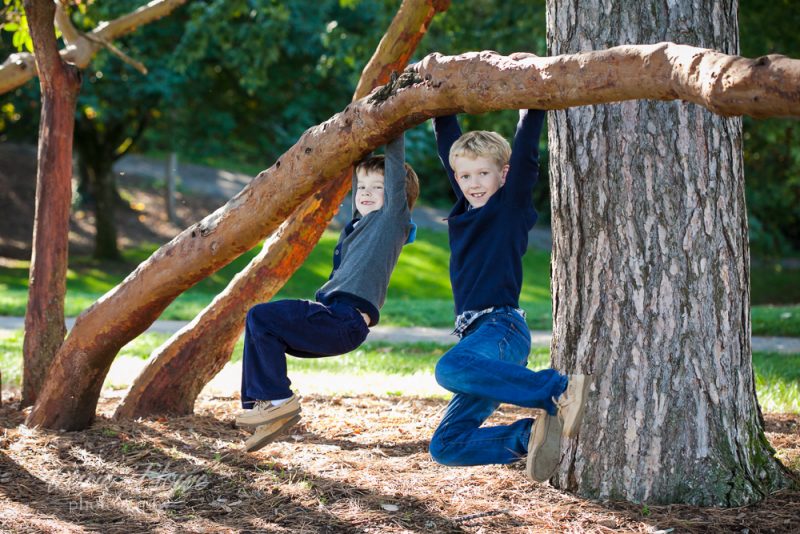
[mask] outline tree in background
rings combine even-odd
[[[71,198],[72,148],[75,106],[80,83],[77,69],[63,61],[59,54],[55,34],[56,4],[51,0],[24,0],[24,6],[33,45],[41,95],[41,118],[39,132],[38,159],[32,257],[29,278],[29,299],[26,309],[25,324],[22,405],[29,405],[35,402],[44,379],[45,373],[62,342],[66,331],[64,320],[64,305],[68,256],[68,235]]]
[[[744,158],[750,244],[753,255],[764,257],[783,257],[800,252],[800,131],[796,121],[781,119],[757,121],[744,117]],[[746,56],[780,53],[794,57],[800,56],[800,11],[793,0],[782,0],[766,3],[755,0],[740,0],[739,18],[742,54]]]
[[[69,215],[71,200],[72,152],[75,106],[79,84],[78,67],[87,65],[100,45],[115,50],[110,40],[169,12],[186,0],[157,0],[131,14],[97,28],[90,34],[81,34],[73,26],[66,10],[67,1],[54,3],[49,0],[27,0],[22,3],[29,24],[22,25],[23,15],[16,28],[14,42],[33,48],[35,54],[25,53],[11,56],[0,67],[0,86],[7,91],[21,85],[38,73],[42,97],[36,195],[36,209],[29,283],[29,301],[26,309],[25,332],[23,347],[23,404],[33,403],[37,398],[52,360],[62,344],[65,332],[64,315],[68,245]],[[55,30],[56,23],[67,47],[59,52]],[[16,37],[22,33],[26,34],[22,40]]]
[[[750,339],[749,256],[743,178],[741,119],[721,117],[689,102],[632,101],[613,105],[573,108],[550,113],[551,180],[553,220],[552,290],[554,321],[552,356],[555,367],[565,372],[593,374],[595,379],[579,437],[569,442],[556,481],[559,487],[589,498],[731,507],[749,504],[790,483],[765,436],[760,409],[756,401]],[[612,43],[677,41],[738,54],[737,0],[704,2],[701,9],[692,1],[595,0],[573,4],[548,0],[548,43],[552,54],[569,54],[588,48],[602,49]],[[711,88],[731,81],[713,68],[702,82]],[[648,66],[635,76],[643,83]],[[596,84],[614,83],[601,76]]]

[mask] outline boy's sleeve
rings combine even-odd
[[[433,120],[434,130],[437,143],[437,148],[441,162],[446,172],[451,185],[458,199],[463,198],[463,194],[457,183],[453,170],[449,162],[449,155],[451,147],[461,135],[461,130],[456,115],[447,115],[449,116],[435,117]]]
[[[407,208],[405,159],[404,140],[404,134],[401,134],[399,137],[389,142],[385,148],[384,183],[384,202],[386,210],[395,212],[402,211]]]
[[[542,110],[522,110],[514,139],[509,166],[509,170],[504,188],[509,189],[504,196],[514,202],[521,201],[526,204],[530,202],[533,188],[538,180],[539,170],[539,141],[546,112]]]

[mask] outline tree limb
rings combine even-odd
[[[386,101],[374,104],[365,99],[358,100],[327,121],[306,131],[297,143],[225,205],[160,248],[122,282],[80,315],[53,363],[38,401],[28,418],[28,424],[67,429],[85,428],[92,420],[102,380],[94,380],[92,387],[64,397],[59,385],[105,376],[117,351],[149,326],[176,296],[248,250],[279,227],[302,202],[372,150],[430,117],[460,112],[480,113],[494,110],[530,108],[554,109],[635,99],[682,100],[699,103],[722,115],[749,114],[757,117],[778,116],[800,117],[800,61],[778,55],[753,60],[692,47],[664,43],[655,45],[623,46],[604,51],[545,58],[512,59],[489,52],[476,52],[450,57],[433,54],[409,69],[421,83],[398,88]]]
[[[202,389],[227,363],[244,327],[247,309],[258,303],[270,300],[301,265],[318,241],[351,186],[351,172],[349,168],[300,205],[291,216],[266,241],[261,251],[195,319],[154,351],[147,367],[135,380],[128,394],[118,408],[114,417],[132,418],[162,413],[192,414],[196,398]],[[390,73],[403,69],[425,32],[434,14],[449,7],[449,1],[438,3],[434,0],[404,0],[363,72],[352,100],[360,98],[389,79]]]
[[[65,13],[58,17],[59,24],[68,46],[60,51],[63,60],[80,68],[87,67],[95,53],[102,47],[142,26],[169,14],[188,0],[153,0],[147,4],[128,14],[111,21],[101,23],[90,33],[82,35],[73,28],[74,32],[69,29],[72,23],[66,24],[67,17]],[[8,92],[22,85],[37,75],[33,54],[27,53],[16,53],[9,56],[0,67],[0,95]],[[127,57],[117,50],[122,56]],[[63,32],[66,26],[67,32]]]

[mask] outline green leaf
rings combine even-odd
[[[5,31],[14,32],[18,31],[20,27],[18,23],[15,23],[11,22],[13,23],[8,23],[4,24],[3,28]]]
[[[25,34],[24,41],[23,40],[24,46],[30,53],[34,53],[34,48],[32,39],[30,35],[31,34]]]

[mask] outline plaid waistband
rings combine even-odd
[[[455,327],[452,333],[460,338],[461,338],[468,327],[480,317],[489,313],[496,311],[498,307],[491,307],[481,310],[469,310],[465,311],[456,317],[455,323]],[[521,316],[523,320],[526,318],[526,312],[520,308],[513,308],[513,310]]]

